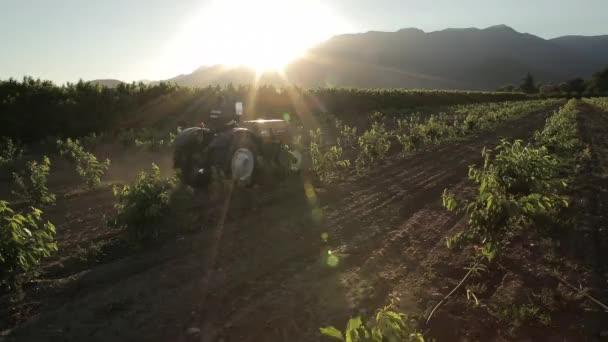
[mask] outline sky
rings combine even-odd
[[[591,35],[608,34],[608,0],[580,0],[576,1],[540,0],[260,0],[0,0],[0,79],[19,78],[27,75],[60,83],[96,79],[119,79],[125,81],[166,79],[182,73],[188,73],[200,66],[225,62],[254,64],[260,68],[282,63],[311,45],[341,33],[375,31],[393,31],[407,27],[417,27],[427,32],[456,27],[485,27],[504,23],[519,31],[549,38],[565,35]]]

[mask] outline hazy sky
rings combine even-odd
[[[216,12],[209,10],[211,0],[0,0],[0,79],[29,75],[58,82],[75,81],[79,79],[113,78],[127,80],[168,78],[177,74],[189,72],[197,66],[216,62],[226,44],[219,46],[228,29],[245,32],[258,25],[243,21],[253,15],[251,9],[232,4],[228,7],[235,15],[212,18]],[[300,17],[277,22],[291,27],[299,34],[304,34],[311,27],[322,27],[315,32],[314,39],[326,38],[336,33],[375,30],[393,31],[405,27],[418,27],[428,32],[449,27],[485,27],[497,24],[507,24],[519,31],[535,34],[547,38],[570,34],[591,35],[608,34],[608,0],[431,0],[319,0],[315,8]],[[274,13],[267,9],[257,13],[266,28],[285,12]],[[303,4],[313,0],[282,0],[282,4]],[[250,4],[266,0],[240,0]],[[219,34],[215,36],[215,25],[222,27]],[[233,44],[248,48],[244,41]],[[324,12],[316,19],[320,7]],[[234,53],[234,48],[223,53]],[[203,20],[207,25],[197,23]]]

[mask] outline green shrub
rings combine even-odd
[[[572,156],[574,152],[579,144],[579,140],[577,136],[577,125],[576,118],[579,111],[578,106],[580,100],[572,99],[556,113],[548,118],[543,130],[535,133],[535,138],[537,142],[546,147],[551,151],[559,154],[563,156]]]
[[[342,147],[348,148],[354,146],[357,141],[357,128],[353,126],[346,125],[342,125],[340,128],[339,126],[340,132],[338,140],[338,145]]]
[[[26,272],[39,263],[42,258],[47,257],[53,252],[57,250],[57,246],[54,242],[55,228],[50,222],[42,223],[41,217],[42,213],[39,209],[32,208],[32,212],[24,215],[15,213],[9,206],[8,202],[4,201],[0,201],[0,287],[12,289],[18,287],[17,277],[21,272]]]
[[[443,195],[443,206],[451,211],[462,209],[468,214],[469,220],[466,230],[449,239],[448,245],[464,239],[478,246],[478,251],[489,260],[493,259],[502,246],[514,235],[515,231],[534,221],[538,217],[552,216],[560,209],[568,205],[567,198],[560,194],[565,187],[565,183],[558,178],[559,164],[557,159],[550,155],[545,147],[536,148],[523,145],[522,141],[517,140],[513,143],[503,140],[495,150],[497,156],[492,160],[490,150],[483,149],[484,164],[480,170],[472,165],[469,169],[469,178],[479,185],[478,194],[474,199],[461,205],[455,197],[446,191]]]
[[[350,165],[350,161],[342,158],[343,148],[337,145],[331,146],[327,151],[322,151],[323,147],[322,134],[321,130],[317,129],[316,131],[310,131],[310,151],[313,170],[322,182],[329,183],[338,178],[341,171],[349,167]]]
[[[521,102],[493,103],[451,107],[441,109],[447,111],[430,114],[426,120],[422,120],[419,114],[411,114],[406,117],[389,121],[390,118],[379,112],[375,112],[369,116],[370,128],[357,137],[357,131],[355,127],[343,125],[341,121],[331,117],[339,132],[338,145],[327,149],[322,148],[320,128],[311,132],[311,153],[313,161],[313,168],[324,181],[330,181],[336,178],[339,170],[349,166],[351,162],[342,158],[343,152],[342,148],[348,148],[352,146],[354,141],[359,153],[354,161],[357,172],[361,173],[377,162],[387,157],[392,145],[392,141],[398,141],[404,154],[417,149],[426,144],[437,144],[454,140],[481,131],[494,129],[503,121],[521,116],[535,111],[544,109],[561,101],[552,99]],[[394,130],[387,129],[387,122],[393,122],[397,125]]]
[[[7,137],[0,137],[0,168],[7,168],[12,169],[15,167],[15,163],[21,159],[23,154],[23,148],[21,147],[11,139]]]
[[[47,178],[50,171],[51,162],[48,157],[45,156],[40,163],[33,161],[28,162],[25,169],[21,174],[14,172],[12,176],[18,189],[12,193],[30,205],[35,206],[44,206],[51,205],[55,203],[56,196],[49,191],[47,187]]]
[[[422,334],[418,333],[410,322],[408,316],[404,314],[395,312],[385,308],[377,312],[374,320],[366,322],[359,316],[350,319],[347,324],[343,332],[332,326],[319,329],[323,335],[342,341],[353,342],[401,342],[405,341],[418,342],[424,342],[424,338]]]
[[[451,121],[448,115],[444,113],[437,115],[433,115],[428,119],[424,125],[421,125],[421,133],[426,143],[433,143],[435,144],[443,142],[448,141],[454,138],[456,134],[455,126],[451,125]]]
[[[502,247],[506,245],[519,229],[530,226],[534,223],[551,221],[558,217],[559,211],[568,205],[568,199],[563,194],[566,184],[562,179],[564,172],[564,163],[571,158],[578,146],[576,119],[578,112],[578,101],[572,100],[547,120],[544,130],[535,133],[535,138],[540,147],[524,146],[521,141],[509,142],[505,140],[495,149],[496,157],[491,159],[491,151],[484,149],[482,153],[484,160],[483,168],[479,169],[473,166],[469,167],[469,178],[479,185],[478,193],[473,199],[462,204],[450,193],[445,190],[442,197],[444,207],[451,211],[465,211],[469,218],[467,229],[448,239],[448,247],[458,241],[465,240],[475,244],[477,251],[489,260],[493,259]]]
[[[445,108],[445,112],[433,113],[427,120],[422,120],[418,114],[397,120],[397,128],[394,133],[402,148],[403,154],[415,150],[425,144],[436,144],[450,141],[481,131],[495,129],[500,122],[539,110],[557,103],[557,99],[540,101],[513,102],[480,104]]]
[[[152,173],[141,172],[133,184],[120,187],[116,186],[112,189],[117,202],[115,206],[117,212],[114,222],[117,226],[125,229],[129,238],[133,241],[144,241],[158,238],[159,235],[171,220],[172,214],[170,202],[171,194],[176,185],[176,181],[174,177],[165,177],[161,176],[159,167],[152,163]]]
[[[608,97],[602,97],[600,98],[588,98],[584,99],[585,102],[589,104],[598,108],[603,111],[608,112]]]
[[[384,123],[376,121],[374,121],[370,129],[366,130],[358,139],[358,143],[359,153],[355,161],[355,166],[358,172],[360,172],[372,165],[376,161],[384,159],[390,150],[391,145],[389,132],[386,129]]]
[[[387,116],[383,113],[378,111],[376,111],[369,115],[368,119],[371,124],[376,123],[385,123],[386,117]]]
[[[69,160],[70,160],[76,164],[76,170],[82,178],[89,189],[91,189],[97,186],[101,183],[101,178],[110,166],[110,160],[108,159],[100,163],[96,157],[92,153],[85,151],[78,140],[69,138],[64,141],[58,140],[57,141],[61,156],[67,156]]]
[[[396,137],[398,141],[402,147],[402,151],[404,154],[411,151],[418,149],[425,141],[425,137],[423,131],[422,126],[419,115],[413,115],[406,119],[401,119],[397,120],[397,126]]]

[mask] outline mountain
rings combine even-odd
[[[600,36],[565,36],[552,39],[550,41],[561,47],[569,50],[582,56],[581,57],[590,59],[593,66],[600,65],[608,66],[608,35],[602,35]]]
[[[493,89],[508,83],[518,84],[526,72],[531,72],[539,82],[557,82],[579,77],[588,78],[592,73],[608,66],[608,36],[566,36],[548,40],[526,33],[521,33],[503,24],[481,29],[476,28],[448,29],[428,33],[415,28],[408,28],[393,32],[372,31],[358,34],[347,34],[336,36],[309,50],[306,56],[294,61],[286,67],[285,74],[289,82],[306,87],[323,86],[344,86],[368,88],[391,87],[444,89]],[[255,78],[255,73],[249,68],[201,67],[189,75],[181,75],[169,80],[180,84],[194,86],[205,86],[210,84],[249,83]],[[275,73],[265,73],[259,83],[285,84],[283,80]]]

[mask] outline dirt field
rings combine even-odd
[[[222,200],[211,201],[198,210],[207,211],[208,219],[201,222],[199,232],[175,238],[157,245],[136,249],[121,241],[119,232],[102,223],[112,214],[113,198],[109,187],[89,192],[69,192],[58,197],[58,204],[48,212],[49,218],[57,227],[60,252],[42,267],[36,281],[26,285],[24,300],[9,304],[7,296],[3,297],[0,328],[5,341],[195,341],[202,337],[206,341],[322,341],[318,328],[329,324],[341,327],[356,309],[373,310],[393,301],[399,311],[416,314],[423,318],[464,276],[470,252],[446,249],[445,237],[456,232],[463,219],[446,212],[441,206],[440,193],[448,187],[457,192],[471,191],[466,167],[481,160],[481,148],[498,143],[499,137],[528,138],[545,123],[549,110],[505,123],[496,131],[462,142],[430,147],[405,158],[387,160],[366,177],[354,177],[326,188],[315,188],[305,179],[303,183],[283,184],[262,195],[260,188],[234,191],[222,226]],[[565,325],[542,327],[515,332],[502,329],[496,318],[486,315],[484,309],[467,304],[463,291],[436,312],[428,326],[419,325],[426,338],[440,341],[537,340],[595,340],[608,326],[608,316],[595,313],[569,319]],[[498,270],[484,296],[491,303],[525,272],[535,272],[534,267],[513,254]],[[604,206],[590,208],[595,212],[589,230],[606,221],[601,218]],[[591,262],[607,255],[601,241]],[[126,171],[111,175],[111,179],[125,179],[133,176]],[[606,288],[605,278],[593,279],[595,288]],[[131,171],[130,160],[112,162]],[[597,133],[586,131],[587,139],[596,139]],[[608,115],[596,119],[606,127]],[[584,121],[581,125],[592,130],[594,123]],[[592,323],[580,328],[580,321]],[[166,155],[151,158],[168,160]]]

